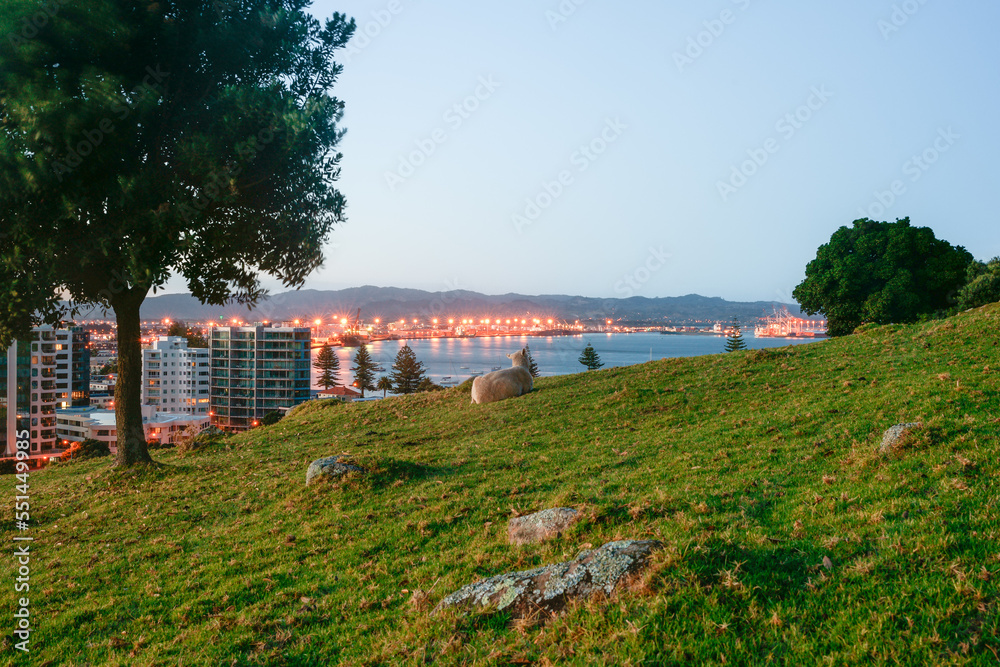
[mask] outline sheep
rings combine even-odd
[[[512,360],[512,368],[492,372],[474,379],[471,392],[471,402],[481,404],[499,401],[531,392],[533,387],[533,379],[529,369],[528,354],[526,349],[506,355]]]

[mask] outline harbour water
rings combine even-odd
[[[629,365],[666,358],[694,356],[723,353],[726,339],[721,336],[697,335],[664,335],[657,333],[590,333],[581,335],[542,337],[484,337],[378,341],[370,344],[369,351],[374,360],[389,374],[397,352],[405,344],[409,344],[419,361],[423,362],[429,377],[438,384],[446,377],[459,384],[477,373],[488,373],[496,367],[506,368],[512,365],[506,355],[528,345],[543,377],[584,372],[586,368],[577,361],[588,341],[594,346],[606,368]],[[809,339],[781,338],[755,338],[751,332],[745,332],[744,339],[750,349],[770,348],[814,342]],[[341,367],[340,378],[343,385],[354,381],[350,369],[357,348],[335,348]],[[313,370],[314,387],[317,372]]]

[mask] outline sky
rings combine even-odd
[[[994,194],[1000,143],[1000,44],[995,38],[1000,4],[990,0],[844,0],[834,3],[746,0],[688,2],[584,0],[317,0],[311,10],[320,18],[339,11],[357,19],[359,31],[339,60],[345,69],[333,92],[346,103],[341,189],[348,201],[348,220],[331,234],[324,267],[308,278],[305,289],[337,289],[368,284],[432,290],[466,289],[492,294],[569,294],[599,297],[706,295],[739,300],[789,301],[809,262],[837,228],[862,217],[888,221],[904,217],[984,260],[1000,254]]]

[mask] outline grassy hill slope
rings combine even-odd
[[[106,460],[59,466],[31,475],[35,542],[31,597],[35,617],[34,664],[99,665],[549,664],[553,663],[654,664],[995,664],[1000,657],[1000,446],[997,436],[1000,419],[1000,307],[992,306],[951,319],[910,327],[894,326],[806,346],[677,360],[540,380],[529,396],[485,406],[469,405],[468,388],[352,406],[306,406],[275,426],[232,439],[228,446],[191,454],[157,453],[163,469],[135,475],[114,472]],[[664,541],[651,571],[621,596],[575,606],[560,618],[517,621],[491,614],[429,616],[429,609],[444,595],[478,578],[570,559],[583,549],[623,537]],[[506,522],[512,515],[556,506],[578,507],[587,517],[554,542],[520,548],[506,545]],[[345,452],[376,471],[372,476],[304,487],[304,470],[312,459]],[[894,423],[922,420],[928,426],[902,451],[884,458],[876,453],[882,431]],[[2,512],[10,545],[10,502]]]

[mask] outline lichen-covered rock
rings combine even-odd
[[[884,432],[880,448],[880,453],[884,454],[889,452],[896,446],[897,442],[907,434],[922,427],[922,423],[904,423],[892,426]]]
[[[315,460],[310,464],[306,472],[306,484],[307,486],[321,479],[337,477],[352,472],[358,472],[362,473],[367,472],[364,468],[348,462],[349,457],[342,455],[331,457]]]
[[[641,541],[628,540],[608,543],[597,549],[583,552],[575,560],[521,572],[503,574],[471,584],[445,597],[435,608],[435,613],[448,608],[491,608],[510,613],[516,618],[542,611],[555,612],[563,609],[570,600],[587,598],[597,593],[611,595],[628,576],[639,572],[646,567],[651,553],[664,547],[659,541]]]
[[[508,540],[510,544],[519,545],[535,543],[557,537],[571,525],[579,519],[579,512],[571,508],[552,508],[532,514],[514,518],[509,521],[508,530]]]

